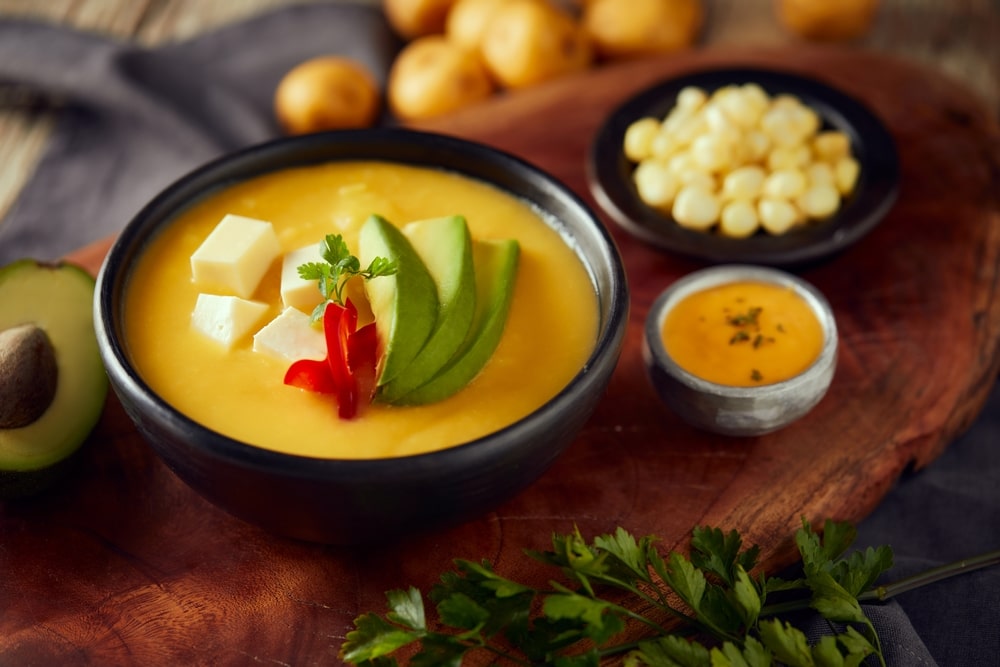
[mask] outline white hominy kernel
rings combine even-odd
[[[743,88],[735,90],[732,94],[725,96],[719,100],[718,104],[724,111],[729,119],[740,128],[745,130],[756,126],[762,114],[765,107],[761,107],[749,99]]]
[[[696,186],[713,193],[717,190],[718,185],[714,176],[707,172],[697,168],[688,170],[677,173],[678,179],[682,186]]]
[[[650,156],[665,161],[677,151],[678,147],[672,135],[661,128],[652,139],[650,146]]]
[[[718,220],[720,208],[719,202],[713,193],[701,187],[694,185],[682,187],[676,196],[672,210],[672,215],[675,221],[683,227],[702,231],[710,229]]]
[[[649,159],[639,163],[634,172],[633,177],[640,199],[648,205],[658,209],[669,210],[679,186],[676,176],[670,172],[665,163],[654,159]]]
[[[834,184],[834,171],[832,166],[825,162],[813,162],[807,166],[805,172],[808,183],[812,185],[821,184]]]
[[[794,110],[786,108],[772,107],[761,117],[760,127],[771,140],[774,145],[783,146],[793,146],[801,142],[801,136],[796,124]]]
[[[771,150],[767,157],[767,165],[770,170],[790,169],[805,168],[811,161],[811,153],[809,147],[803,143],[799,143],[791,146],[778,146]]]
[[[792,199],[802,194],[806,187],[806,177],[800,169],[781,169],[772,172],[766,177],[762,186],[762,192],[768,197],[786,199]]]
[[[763,132],[759,130],[750,130],[744,135],[745,157],[745,162],[759,162],[764,160],[772,149],[772,143],[769,137]]]
[[[838,160],[834,166],[834,172],[836,184],[841,194],[845,196],[849,195],[854,189],[856,185],[860,170],[860,165],[854,157],[847,156]]]
[[[696,171],[697,167],[692,157],[689,152],[683,151],[673,155],[667,162],[669,170],[676,175],[680,176],[682,174],[691,171]]]
[[[716,172],[732,167],[733,157],[732,142],[717,134],[711,133],[699,136],[691,144],[690,153],[695,164],[702,169],[709,172]]]
[[[652,153],[651,149],[654,138],[659,134],[660,123],[656,118],[646,117],[632,122],[626,130],[624,137],[624,151],[627,158],[634,162],[638,162],[649,157]]]
[[[752,200],[756,198],[760,192],[766,176],[764,169],[755,165],[748,165],[736,169],[730,172],[724,177],[722,185],[722,197],[727,200],[744,199]]]
[[[783,234],[793,227],[800,217],[799,211],[786,199],[763,198],[758,201],[758,214],[761,226],[769,233],[775,235]]]
[[[784,109],[793,110],[803,105],[802,102],[794,95],[787,93],[783,93],[774,96],[771,101],[771,107],[777,109]]]
[[[707,122],[703,115],[699,113],[692,116],[686,119],[673,130],[672,134],[678,146],[688,146],[697,138],[705,133],[707,128]]]
[[[796,129],[802,141],[818,132],[821,125],[821,120],[818,114],[810,108],[804,105],[800,105],[792,112],[792,118]]]
[[[664,118],[662,124],[663,131],[670,133],[676,133],[678,129],[693,119],[698,113],[697,109],[685,107],[675,106],[668,113]]]
[[[749,199],[738,199],[727,203],[723,207],[720,214],[719,229],[726,236],[734,238],[745,238],[754,234],[760,226],[757,210]]]
[[[797,200],[797,204],[800,210],[810,218],[819,219],[828,217],[836,212],[840,205],[840,194],[832,183],[811,185]]]
[[[843,132],[832,130],[827,131],[820,132],[812,139],[812,147],[813,151],[818,158],[825,161],[833,163],[842,158],[850,155],[850,140]]]
[[[709,97],[704,90],[698,87],[692,86],[688,86],[679,91],[676,102],[676,106],[682,108],[696,110],[702,106]]]
[[[732,142],[736,142],[742,139],[742,129],[736,125],[721,108],[718,103],[710,103],[703,109],[703,113],[707,127],[707,132],[726,139]]]
[[[758,116],[766,110],[770,104],[770,97],[764,89],[759,84],[753,83],[746,83],[741,88],[743,99],[748,105],[755,109]]]

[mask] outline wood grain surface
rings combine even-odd
[[[0,601],[0,664],[230,665],[253,664],[336,665],[339,646],[360,612],[384,610],[384,591],[413,584],[426,590],[455,558],[489,559],[501,573],[533,581],[546,574],[522,554],[523,548],[547,549],[551,534],[579,528],[586,537],[622,526],[639,535],[656,534],[664,549],[683,547],[695,524],[737,529],[762,548],[762,563],[769,572],[788,564],[794,554],[790,536],[802,517],[860,520],[870,512],[906,469],[927,465],[975,418],[996,378],[1000,359],[1000,211],[998,189],[1000,130],[979,98],[945,77],[908,63],[863,52],[817,48],[705,52],[619,65],[497,101],[428,128],[476,139],[523,156],[557,176],[592,203],[585,184],[584,159],[590,138],[611,109],[636,90],[673,74],[715,64],[768,65],[816,76],[863,100],[886,122],[898,143],[902,168],[901,198],[881,226],[848,252],[801,273],[831,300],[841,334],[840,360],[830,393],[809,416],[783,431],[759,438],[735,439],[695,432],[658,403],[644,376],[639,352],[642,321],[656,292],[699,264],[651,249],[611,226],[626,262],[632,293],[632,313],[624,354],[603,402],[579,438],[542,478],[522,494],[475,521],[374,548],[335,548],[280,539],[232,518],[195,495],[155,458],[113,398],[66,484],[33,501],[0,504]],[[82,250],[72,258],[96,271],[107,243]]]

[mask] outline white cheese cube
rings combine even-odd
[[[217,341],[229,350],[253,329],[266,314],[269,305],[260,302],[250,301],[236,297],[201,293],[198,296],[192,316],[192,325],[203,334]]]
[[[327,353],[325,339],[321,326],[312,326],[310,316],[294,308],[289,307],[255,334],[253,340],[253,350],[287,360],[311,359],[320,360],[324,359]]]
[[[298,273],[298,267],[302,264],[309,262],[321,262],[322,258],[318,244],[314,244],[289,252],[283,258],[282,263],[280,292],[284,306],[293,308],[305,312],[310,312],[322,301],[322,295],[315,280],[303,280]]]
[[[252,296],[262,278],[281,251],[280,242],[270,222],[230,214],[224,217],[191,256],[192,275],[195,283],[208,291],[219,291],[246,299]]]

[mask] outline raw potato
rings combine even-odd
[[[371,127],[376,121],[381,107],[381,96],[376,79],[360,64],[347,58],[335,56],[322,56],[301,63],[284,76],[276,90],[274,103],[276,117],[286,133],[296,135],[328,130]]]
[[[427,118],[455,111],[488,98],[494,91],[493,82],[477,55],[462,48],[441,35],[429,35],[410,42],[398,55],[390,71],[387,92],[390,108],[400,119],[416,119]]]
[[[584,30],[569,13],[553,5],[537,0],[509,0],[493,14],[484,33],[481,47],[483,57],[491,73],[506,88],[523,88],[588,68],[593,63],[593,48]]]
[[[447,16],[451,7],[455,4],[455,0],[383,0],[382,4],[384,13],[391,27],[402,37],[408,41],[426,35],[443,33]]]
[[[468,50],[479,53],[483,35],[494,12],[504,4],[507,0],[457,0],[448,14],[445,27],[445,35],[452,42]]]
[[[860,38],[869,31],[878,8],[879,0],[776,0],[776,9],[779,20],[787,29],[803,38],[818,41],[848,41]]]
[[[586,3],[582,17],[582,24],[593,42],[598,54],[607,59],[620,59],[674,52],[693,45],[698,39],[704,20],[704,11],[700,0],[596,0]]]

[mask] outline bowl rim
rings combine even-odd
[[[861,240],[882,221],[898,199],[900,172],[898,153],[894,139],[877,115],[856,98],[819,79],[776,67],[708,67],[659,81],[633,95],[614,110],[595,133],[586,158],[588,188],[602,210],[623,229],[649,245],[685,256],[721,263],[749,263],[791,268],[833,255]],[[640,201],[629,175],[634,167],[621,150],[627,126],[644,116],[662,117],[674,105],[677,93],[686,86],[698,86],[711,91],[728,84],[757,83],[771,94],[792,93],[819,113],[825,125],[847,132],[862,168],[855,192],[845,200],[833,219],[779,236],[757,235],[744,239],[734,239],[683,228]]]
[[[649,310],[644,327],[644,337],[652,362],[676,381],[697,392],[733,399],[749,399],[764,393],[779,395],[797,391],[824,374],[836,359],[839,342],[839,335],[833,310],[823,293],[810,282],[794,274],[777,268],[748,264],[720,264],[693,271],[680,278],[660,292]],[[782,381],[747,387],[720,384],[704,379],[682,368],[667,351],[660,332],[670,309],[687,296],[709,288],[738,281],[762,282],[790,288],[805,301],[817,318],[824,333],[824,340],[819,353],[810,365],[799,373]]]
[[[511,153],[483,143],[435,132],[391,127],[339,130],[269,140],[222,155],[184,174],[164,188],[133,216],[113,243],[98,272],[94,310],[99,346],[115,392],[126,391],[141,412],[149,410],[175,430],[192,430],[202,434],[197,448],[204,454],[249,468],[311,480],[356,479],[360,476],[397,469],[403,460],[411,471],[459,469],[469,460],[482,460],[487,449],[506,450],[508,440],[537,429],[551,410],[563,410],[580,400],[601,374],[593,371],[605,369],[610,373],[617,362],[624,339],[630,305],[627,275],[616,241],[583,199],[553,175]],[[541,210],[540,205],[510,188],[517,179],[531,178],[539,194],[554,196],[588,223],[583,231],[598,244],[601,265],[608,265],[609,294],[600,294],[597,275],[561,220],[545,210],[541,216],[574,250],[590,276],[601,315],[593,349],[579,372],[555,395],[516,422],[479,438],[437,450],[404,456],[377,458],[345,458],[313,457],[276,451],[225,436],[181,413],[163,399],[144,381],[127,354],[120,316],[130,266],[160,228],[199,196],[242,180],[284,168],[339,160],[383,160],[456,172],[491,184]],[[363,146],[374,152],[389,147],[404,149],[401,157],[371,158],[343,153]],[[443,166],[433,163],[445,154],[456,163]],[[236,167],[247,161],[259,166],[241,171]],[[482,173],[468,174],[465,170],[475,165]],[[204,179],[211,179],[212,187],[198,186]],[[499,182],[489,176],[505,175]],[[232,172],[240,172],[240,178],[232,178]]]

